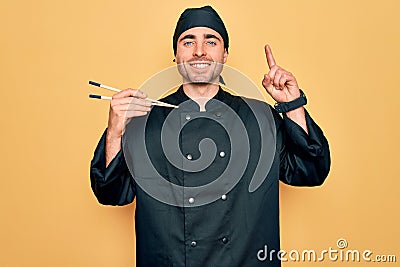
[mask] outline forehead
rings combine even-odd
[[[206,27],[195,27],[185,31],[179,36],[178,40],[187,35],[192,35],[196,38],[202,37],[209,34],[214,35],[220,39],[222,41],[223,39],[221,35],[216,31],[210,28]]]

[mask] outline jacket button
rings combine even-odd
[[[223,151],[222,150],[219,154],[221,158],[225,157],[226,153]]]
[[[192,204],[196,201],[195,200],[192,196],[191,198],[188,199],[190,200],[188,200],[190,204]]]
[[[227,198],[227,196],[225,194],[221,196],[221,198],[222,200],[226,200]]]
[[[222,115],[222,113],[220,112],[216,112],[215,115],[217,117],[221,117]]]
[[[190,120],[191,118],[191,116],[190,115],[186,115],[185,118],[186,120]]]
[[[228,238],[227,237],[223,237],[222,240],[222,241],[224,244],[228,243]]]
[[[191,154],[187,154],[187,156],[186,156],[188,160],[192,160],[192,155]]]
[[[192,246],[190,247],[196,247],[197,246],[197,242],[196,241],[192,241],[190,245]]]

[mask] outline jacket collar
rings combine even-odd
[[[228,105],[230,105],[234,97],[235,96],[231,95],[228,91],[223,90],[220,85],[218,92],[217,93],[212,99],[220,101]],[[199,107],[197,103],[189,98],[185,93],[183,89],[183,85],[181,85],[178,89],[174,95],[175,95],[173,103],[179,105],[179,104],[189,100],[193,102],[197,107],[199,110]],[[208,102],[206,105],[206,110],[207,108]]]

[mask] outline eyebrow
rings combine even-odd
[[[219,39],[216,35],[212,34],[206,34],[205,37],[207,39],[218,39],[216,40],[220,41],[220,37]]]
[[[189,34],[184,36],[178,41],[181,41],[187,39],[195,39],[195,36],[191,34]]]
[[[204,35],[205,39],[218,39],[216,40],[221,41],[220,38],[219,39],[216,35],[212,34],[206,34]],[[189,34],[184,36],[178,41],[182,41],[186,39],[196,39],[195,35],[191,34]]]

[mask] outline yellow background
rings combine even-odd
[[[330,142],[333,161],[330,175],[322,187],[309,189],[281,186],[281,226],[282,250],[336,248],[336,239],[347,238],[349,249],[370,249],[376,254],[396,254],[400,262],[399,240],[400,236],[399,195],[400,182],[397,174],[399,155],[399,118],[400,2],[396,0],[367,1],[349,0],[223,1],[93,1],[56,1],[52,0],[22,1],[2,0],[0,6],[1,155],[0,204],[0,266],[134,266],[134,241],[133,206],[109,207],[99,205],[91,192],[89,180],[89,163],[98,140],[107,123],[108,102],[88,99],[88,92],[111,94],[99,88],[88,87],[87,80],[94,80],[120,88],[137,87],[153,74],[172,64],[173,55],[171,41],[174,27],[180,13],[187,7],[211,3],[219,12],[229,31],[231,42],[228,64],[242,71],[258,84],[267,70],[263,47],[266,42],[270,44],[278,64],[294,73],[309,99],[308,109],[323,129]],[[323,264],[289,262],[282,266],[395,266],[399,264],[333,263],[326,260]],[[146,92],[154,98],[163,92]]]

